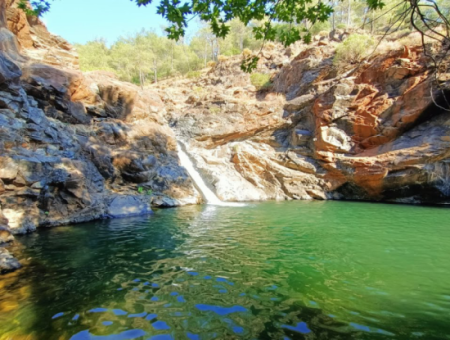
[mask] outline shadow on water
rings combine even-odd
[[[61,227],[50,230],[42,230],[37,233],[20,238],[21,247],[20,260],[26,262],[25,268],[12,276],[11,285],[7,289],[14,291],[27,290],[26,299],[19,302],[25,304],[20,327],[20,334],[40,334],[39,339],[45,334],[51,339],[55,330],[51,322],[58,307],[60,312],[91,310],[93,302],[98,301],[105,303],[125,300],[126,290],[119,290],[122,283],[130,281],[149,272],[158,273],[151,268],[153,264],[169,256],[176,256],[175,250],[183,240],[176,223],[168,223],[163,227],[154,226],[149,229],[149,222],[152,217],[144,217],[130,219],[108,220],[71,227]],[[15,305],[17,302],[6,302],[6,305]],[[10,328],[17,329],[12,324]]]
[[[448,339],[450,327],[447,321],[450,309],[449,272],[445,269],[450,256],[447,249],[450,233],[445,226],[449,213],[443,209],[332,202],[274,202],[249,205],[241,208],[209,206],[195,206],[158,211],[151,217],[104,221],[72,227],[61,227],[20,238],[16,253],[28,262],[24,270],[0,280],[4,293],[0,299],[0,339],[71,339],[75,340],[166,339],[402,339]]]

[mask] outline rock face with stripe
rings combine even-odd
[[[257,71],[271,76],[272,87],[258,90],[251,84],[250,77],[239,70],[241,56],[222,61],[193,83],[181,82],[164,88],[165,96],[178,99],[175,106],[165,106],[177,133],[189,143],[187,147],[203,174],[215,188],[219,197],[224,200],[307,199],[337,199],[368,200],[407,203],[429,203],[444,204],[450,202],[449,115],[445,108],[449,101],[449,69],[441,71],[436,84],[433,67],[413,33],[406,41],[411,41],[411,45],[398,47],[380,55],[376,55],[360,65],[344,65],[338,69],[333,63],[336,47],[339,42],[328,37],[319,37],[310,45],[293,45],[288,50],[278,47],[264,50]]]

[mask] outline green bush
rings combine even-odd
[[[220,107],[216,105],[213,105],[209,107],[209,112],[214,115],[219,113],[221,112],[221,108]]]
[[[189,71],[186,75],[186,77],[192,79],[199,78],[201,76],[201,72],[199,71]]]
[[[352,34],[342,43],[337,47],[336,52],[334,59],[334,64],[338,65],[341,64],[347,64],[356,63],[361,61],[371,53],[376,42],[374,38],[369,35]]]
[[[223,52],[223,55],[226,56],[233,56],[241,54],[242,51],[238,48],[236,47],[232,47],[232,48]]]
[[[331,26],[329,22],[328,21],[322,22],[318,21],[311,27],[310,31],[312,35],[316,35],[323,31],[329,32],[331,30]]]
[[[252,73],[250,76],[251,83],[259,90],[266,89],[270,88],[272,86],[272,82],[270,80],[270,76],[269,74],[257,73]]]

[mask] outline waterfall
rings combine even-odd
[[[243,206],[246,204],[236,203],[230,203],[221,201],[212,190],[208,187],[199,173],[195,168],[192,162],[186,152],[184,152],[180,144],[178,144],[178,154],[180,161],[181,165],[185,168],[196,185],[196,186],[200,191],[204,197],[207,203],[208,204],[226,206]]]

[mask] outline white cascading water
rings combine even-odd
[[[208,204],[224,206],[243,206],[246,204],[236,203],[230,203],[221,201],[215,194],[206,184],[201,176],[195,168],[192,162],[187,154],[183,151],[182,147],[178,143],[178,154],[180,161],[181,165],[187,170],[190,176],[195,183],[197,187],[203,195],[207,203]]]

